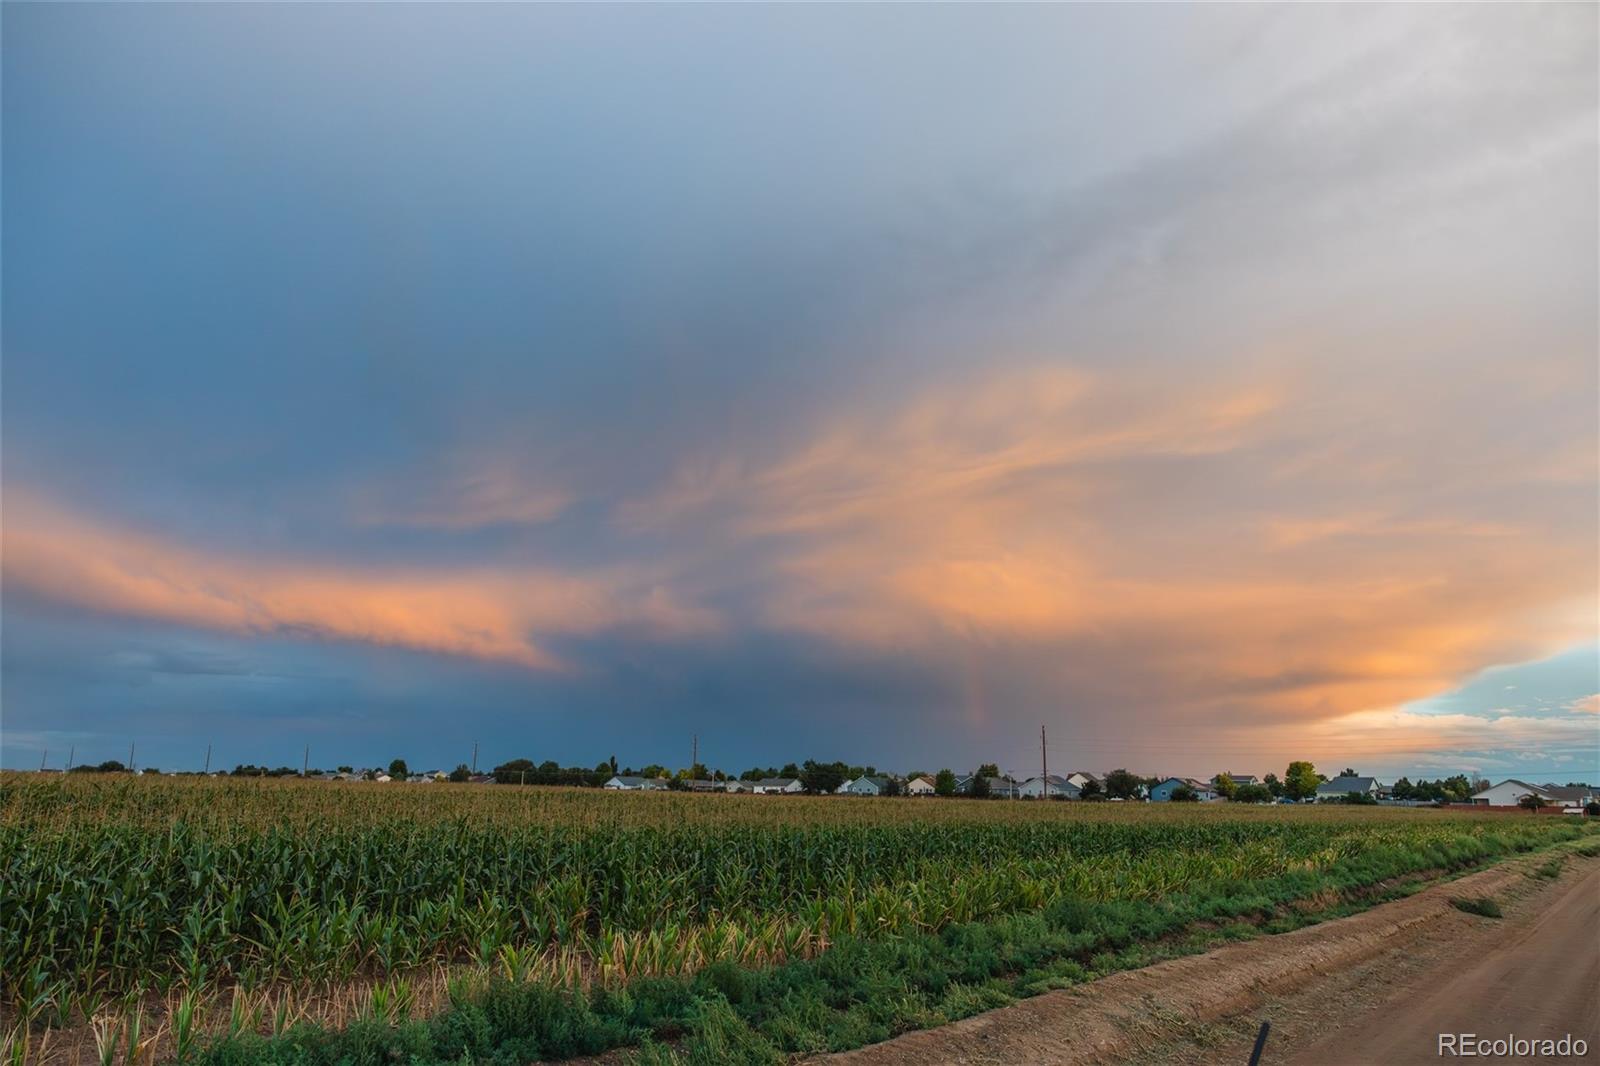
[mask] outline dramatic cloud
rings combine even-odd
[[[9,587],[79,608],[247,634],[296,634],[512,662],[543,671],[562,665],[537,642],[540,636],[594,632],[631,624],[666,633],[704,633],[715,624],[709,613],[676,605],[662,586],[616,574],[586,577],[534,571],[367,570],[356,566],[310,565],[225,557],[149,537],[97,526],[84,519],[13,491],[8,498],[4,538],[4,577]]]
[[[247,747],[278,743],[256,726],[287,721],[353,746],[427,747],[445,727],[566,760],[632,744],[635,763],[714,725],[724,762],[826,755],[886,763],[1032,762],[1039,723],[1050,725],[1052,763],[1190,773],[1261,771],[1297,755],[1368,768],[1597,769],[1598,317],[1599,17],[1591,6],[852,8],[20,5],[5,12],[4,619],[7,739],[120,735],[132,721],[192,761],[196,718]]]

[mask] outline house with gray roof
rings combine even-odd
[[[1345,776],[1341,775],[1319,784],[1316,791],[1315,796],[1317,802],[1342,801],[1352,795],[1367,796],[1376,801],[1380,786],[1375,778],[1362,776]]]
[[[1006,776],[986,776],[990,797],[1012,799],[1019,798],[1019,785],[1014,779]],[[957,786],[957,793],[961,795],[971,795],[973,783],[977,775],[967,775],[958,779]]]
[[[1189,778],[1169,777],[1150,789],[1148,799],[1153,802],[1170,802],[1175,792],[1181,787],[1186,787],[1192,791],[1200,801],[1213,801],[1220,797],[1210,783]]]
[[[1081,788],[1063,776],[1050,774],[1047,784],[1045,778],[1038,776],[1030,778],[1020,786],[1019,795],[1024,798],[1040,798],[1046,795],[1053,799],[1079,799],[1081,794]]]
[[[607,780],[602,787],[609,790],[632,791],[645,791],[664,790],[668,787],[664,778],[651,778],[635,775],[616,775]]]

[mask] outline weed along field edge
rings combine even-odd
[[[754,797],[456,785],[408,789],[284,780],[80,778],[0,775],[0,859],[6,891],[0,933],[8,1062],[528,1063],[589,1055],[644,1062],[757,1063],[859,1047],[1153,961],[1338,917],[1506,857],[1553,847],[1600,850],[1590,819],[1367,808]]]

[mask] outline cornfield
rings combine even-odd
[[[51,778],[0,774],[0,996],[7,1014],[33,1030],[91,1025],[130,1004],[164,1002],[169,1026],[204,1003],[233,1003],[300,990],[363,986],[371,1012],[405,1003],[408,974],[466,972],[585,986],[694,971],[724,959],[755,966],[817,954],[838,936],[890,936],[1046,907],[1061,900],[1157,900],[1195,883],[1248,883],[1294,871],[1326,871],[1388,849],[1405,849],[1439,865],[1476,849],[1521,850],[1585,830],[1560,818],[1494,819],[1429,811],[700,796],[460,785],[416,787],[228,779]]]

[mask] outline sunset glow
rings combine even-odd
[[[1376,772],[1579,778],[1600,772],[1600,680],[1596,7],[1036,8],[684,8],[394,7],[24,5],[5,10],[4,765],[116,756],[134,734],[155,763],[190,763],[212,743],[236,762],[389,755],[451,766],[480,739],[499,757],[638,763],[685,756],[693,733],[717,765],[822,758],[907,765],[1035,764],[1040,723],[1049,724],[1051,766],[1192,774],[1278,771],[1293,757]]]

